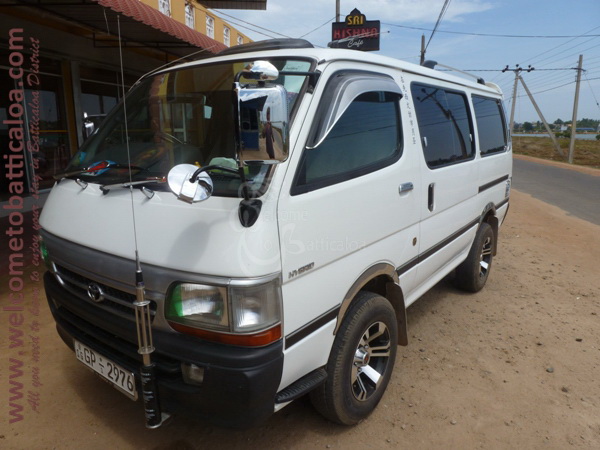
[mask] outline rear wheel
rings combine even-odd
[[[495,237],[493,229],[489,224],[484,222],[480,226],[477,232],[476,236],[466,260],[458,266],[456,270],[455,283],[460,289],[471,292],[477,292],[483,288],[487,280],[492,265],[494,242]]]
[[[351,425],[358,423],[372,412],[381,399],[388,384],[394,365],[397,347],[397,325],[395,311],[387,299],[370,292],[360,292],[347,314],[336,336],[327,367],[328,378],[326,382],[311,392],[311,399],[317,410],[327,418],[340,424]]]

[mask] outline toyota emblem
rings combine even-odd
[[[98,303],[104,300],[104,294],[101,288],[98,284],[94,283],[89,283],[87,289],[87,293],[89,298],[93,301]]]

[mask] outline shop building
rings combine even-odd
[[[10,192],[10,181],[19,178],[25,188],[22,194],[50,188],[54,182],[53,175],[60,173],[85,139],[86,124],[100,121],[120,99],[124,86],[126,91],[143,73],[180,58],[195,59],[213,55],[230,46],[251,42],[245,34],[219,18],[208,9],[266,9],[266,0],[205,1],[201,4],[191,0],[9,0],[0,4],[0,127],[0,150],[2,157],[0,168],[0,203],[16,192]]]

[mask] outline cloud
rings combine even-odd
[[[435,24],[445,0],[362,0],[360,10],[369,17],[373,15],[372,19],[402,24]],[[490,3],[479,0],[454,0],[450,4],[442,21],[451,22],[459,22],[464,20],[464,16],[469,14],[486,11],[493,7]]]
[[[267,11],[223,10],[221,12],[282,34],[292,37],[298,37],[310,32],[335,16],[335,2],[319,2],[303,3],[296,0],[267,0]],[[362,0],[359,7],[360,11],[365,14],[368,20],[379,20],[390,23],[405,25],[433,26],[436,22],[443,4],[445,0]],[[453,0],[450,5],[444,17],[444,22],[461,22],[470,14],[486,11],[494,7],[491,3],[481,0]],[[310,34],[307,38],[321,44],[328,42],[331,33],[331,25],[326,26]],[[244,25],[224,15],[224,19],[254,39],[259,40],[268,38],[262,33],[270,34],[264,30],[256,33],[240,26]],[[342,0],[340,9],[342,19],[354,9],[356,3],[348,0]]]

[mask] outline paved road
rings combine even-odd
[[[557,206],[572,215],[591,222],[600,225],[600,176],[587,175],[573,170],[565,169],[523,160],[514,159],[513,174],[513,187],[522,192],[527,193],[543,201]]]

